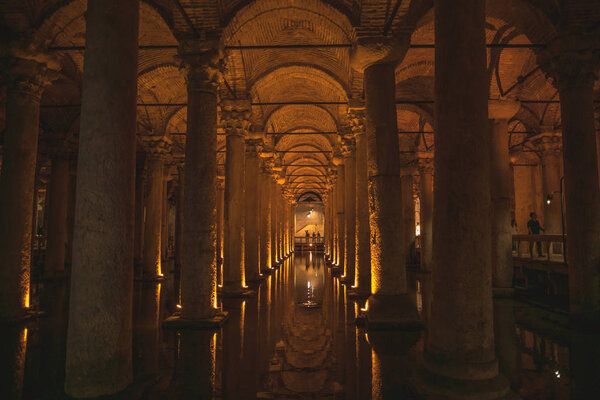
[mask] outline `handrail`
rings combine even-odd
[[[566,263],[566,259],[564,249],[563,236],[554,234],[550,235],[530,235],[519,234],[515,235],[512,235],[513,247],[513,252],[516,252],[516,257],[521,258],[528,258],[532,260],[541,260],[545,259],[548,262],[553,262]],[[541,253],[536,257],[533,252],[535,246],[538,253]],[[528,244],[524,250],[521,245],[524,242]],[[543,254],[543,250],[545,250],[545,255]]]

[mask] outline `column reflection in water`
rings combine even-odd
[[[295,287],[296,301],[300,306],[308,308],[321,307],[323,302],[325,279],[322,256],[314,256],[312,251],[301,255],[297,256],[297,260],[302,260],[301,266],[297,263],[294,269],[295,279]]]
[[[0,346],[0,369],[3,373],[0,373],[0,398],[5,399],[22,399],[24,377],[25,361],[27,351],[28,327],[21,325],[16,326],[6,326],[2,328],[2,346]]]
[[[161,292],[161,283],[153,282],[141,282],[136,284],[134,295],[133,338],[133,364],[134,376],[143,378],[148,377],[157,377],[159,366],[159,316]]]
[[[176,345],[176,364],[173,382],[173,391],[176,399],[212,399],[216,394],[217,381],[216,358],[217,331],[209,330],[182,330],[177,332]]]

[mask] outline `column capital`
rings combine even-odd
[[[538,53],[538,62],[544,72],[555,81],[555,85],[564,85],[564,87],[592,84],[597,77],[600,64],[600,53],[593,48],[600,38],[600,29],[595,32],[591,34],[568,34],[559,36],[548,44],[546,49]]]
[[[160,159],[164,160],[171,153],[172,145],[172,140],[164,135],[140,135],[140,141],[142,148],[146,155],[150,159]]]
[[[531,143],[535,146],[539,153],[540,157],[544,157],[554,155],[560,155],[562,151],[562,134],[559,132],[552,132],[545,132],[538,135],[531,139]]]
[[[39,101],[45,87],[49,85],[59,77],[60,64],[56,59],[44,51],[43,47],[34,44],[30,42],[13,42],[0,49],[0,70],[7,86],[11,89],[24,93],[38,100]]]
[[[249,99],[238,100],[224,99],[220,103],[221,109],[221,119],[223,127],[227,136],[232,135],[244,137],[248,135],[250,129],[251,123],[250,119],[251,115],[251,103]]]
[[[356,143],[355,139],[351,137],[347,137],[342,140],[342,152],[343,158],[354,158],[356,155],[355,151],[356,147]]]
[[[258,156],[261,151],[263,144],[264,144],[262,139],[247,139],[245,140],[246,148],[246,153],[249,153],[255,156]]]
[[[362,107],[355,107],[349,106],[347,114],[351,129],[354,136],[362,135],[366,134],[365,133],[366,124],[365,126],[366,117],[366,110],[363,103]]]
[[[223,61],[224,57],[222,41],[218,38],[205,40],[184,38],[180,42],[179,52],[180,68],[185,70],[185,77],[188,87],[188,91],[206,91],[215,93],[222,79]]]
[[[334,154],[332,158],[332,162],[336,167],[342,165],[343,165],[343,159],[340,154]]]
[[[498,98],[500,99],[490,99],[488,102],[488,118],[494,120],[509,120],[514,117],[520,108],[520,103],[514,100],[508,99]]]
[[[419,172],[421,175],[426,174],[433,174],[434,166],[433,158],[431,157],[419,157],[418,160],[418,168]]]
[[[403,59],[409,47],[410,39],[410,35],[405,35],[401,38],[396,37],[378,36],[359,36],[359,37],[353,45],[350,56],[350,63],[353,69],[358,72],[362,73],[371,65],[379,63],[396,63]]]
[[[225,187],[225,177],[223,176],[217,176],[215,182],[217,190],[218,189],[219,189],[223,190]]]

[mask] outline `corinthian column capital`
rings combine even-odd
[[[220,38],[216,38],[208,40],[190,39],[186,39],[181,40],[179,50],[180,68],[184,70],[186,82],[188,86],[188,90],[195,91],[203,91],[216,92],[217,89],[222,79],[223,61],[224,57],[222,44]]]
[[[226,99],[221,101],[221,119],[226,135],[232,135],[245,137],[248,136],[251,124],[251,103],[249,99],[239,100],[232,100]]]

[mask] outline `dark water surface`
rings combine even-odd
[[[254,298],[224,300],[222,306],[230,315],[229,321],[219,331],[163,330],[159,323],[175,310],[175,296],[171,277],[162,283],[135,283],[134,299],[133,361],[135,384],[125,392],[113,398],[134,399],[367,399],[373,398],[414,399],[409,383],[416,367],[426,333],[409,336],[398,333],[367,333],[355,325],[355,316],[364,303],[345,298],[345,287],[332,277],[320,253],[296,254],[261,284]],[[495,304],[496,343],[500,368],[523,399],[557,399],[596,398],[599,378],[600,338],[580,335],[562,327],[564,316],[513,300],[497,300]],[[0,399],[64,399],[63,388],[68,301],[67,284],[54,282],[37,285],[37,302],[46,315],[25,325],[2,327]],[[409,275],[411,292],[424,316],[430,300],[430,280],[428,275],[412,271]]]

